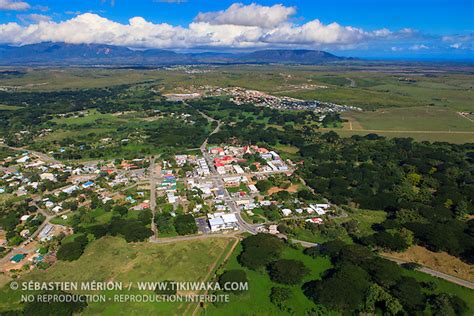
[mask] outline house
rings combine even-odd
[[[54,203],[53,202],[48,200],[48,201],[45,202],[45,207],[50,208],[54,207]]]
[[[224,154],[224,150],[220,147],[213,147],[209,149],[209,152],[214,155],[220,155]]]
[[[21,215],[20,221],[23,222],[24,222],[29,219],[31,215],[23,215],[22,217]]]
[[[326,214],[326,210],[329,206],[330,205],[324,204],[315,204],[317,205],[311,204],[310,207],[312,209],[319,215],[323,215]],[[322,207],[320,206],[324,206],[324,208]]]
[[[247,177],[243,176],[235,176],[231,177],[227,177],[223,178],[225,185],[230,186],[236,186],[240,184],[242,182],[248,182],[248,181]]]
[[[310,219],[306,219],[305,222],[314,223],[314,224],[318,224],[318,225],[323,223],[323,219],[319,218],[308,218]]]
[[[216,167],[216,170],[218,174],[222,175],[226,173],[226,170],[224,166],[219,165],[219,166]]]
[[[45,241],[51,239],[54,230],[54,226],[50,225],[52,224],[47,224],[40,232],[38,235],[38,239],[41,241]]]
[[[259,193],[259,192],[255,185],[251,184],[249,185],[248,186],[248,187],[251,193]]]
[[[277,225],[270,225],[269,228],[269,233],[275,235],[279,233],[278,228],[277,230]]]
[[[167,193],[167,195],[168,203],[172,204],[176,203],[177,199],[177,198],[174,194],[173,192],[171,192]]]
[[[24,163],[26,162],[31,158],[27,155],[24,156],[16,160],[17,163]]]
[[[68,187],[67,187],[61,191],[67,194],[70,194],[77,190],[79,190],[79,187],[76,185],[72,185]]]
[[[17,254],[11,257],[10,260],[13,263],[18,263],[22,261],[26,256],[26,254],[20,254],[22,253],[18,254]]]
[[[244,174],[244,170],[238,165],[233,165],[233,167],[236,173],[239,174]]]
[[[281,210],[284,216],[288,216],[292,214],[292,211],[289,209],[286,208]]]
[[[56,206],[51,210],[56,213],[57,213],[61,211],[62,211],[63,208],[60,206]]]
[[[82,187],[85,189],[92,187],[94,184],[94,182],[90,181],[85,182],[87,183],[82,184]]]
[[[40,174],[40,179],[43,180],[48,180],[54,182],[58,181],[57,180],[55,175],[51,173],[44,173]]]

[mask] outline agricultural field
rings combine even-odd
[[[392,137],[411,137],[418,140],[439,141],[446,141],[456,143],[474,142],[474,122],[450,108],[446,107],[427,106],[425,107],[391,108],[382,108],[374,111],[352,112],[344,113],[343,119],[347,120],[342,129],[332,129],[344,136],[354,134],[358,135],[370,133],[375,133],[383,136]]]
[[[192,282],[201,282],[207,279],[215,262],[220,262],[221,257],[228,252],[231,239],[223,238],[211,238],[167,244],[156,244],[145,242],[128,244],[123,239],[116,237],[104,237],[88,245],[84,254],[78,260],[70,262],[60,261],[46,271],[37,270],[29,274],[19,281],[35,280],[39,282],[60,281],[80,282],[91,281],[104,281],[122,282],[127,285],[131,282],[145,281],[154,282],[169,280]],[[86,315],[117,315],[169,313],[183,314],[191,307],[186,304],[174,303],[157,303],[141,304],[135,303],[123,304],[105,303],[91,303],[81,314]],[[5,311],[19,308],[19,298],[22,291],[13,291],[5,286],[0,292],[0,310]],[[130,293],[147,294],[133,287]],[[120,293],[112,292],[103,292],[108,296]]]

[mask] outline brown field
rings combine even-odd
[[[409,262],[415,262],[432,269],[438,271],[463,279],[474,282],[474,267],[445,252],[433,252],[421,246],[413,246],[403,253],[383,253],[382,255],[389,257],[398,259]]]
[[[298,184],[294,184],[289,187],[290,188],[285,189],[277,187],[273,187],[268,190],[268,195],[271,195],[278,192],[283,191],[287,191],[290,193],[294,193],[298,191],[299,187],[299,185]]]

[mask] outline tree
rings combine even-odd
[[[265,267],[271,262],[279,258],[284,246],[283,241],[276,236],[260,233],[259,234],[253,235],[246,238],[242,241],[243,250],[238,258],[240,264],[251,269],[256,270]]]
[[[118,205],[113,208],[113,211],[121,215],[122,216],[126,215],[128,212],[128,208],[124,206],[123,206]]]
[[[397,283],[394,287],[392,293],[400,302],[404,307],[405,310],[411,313],[418,311],[423,310],[425,299],[421,287],[418,283],[414,278],[406,277],[402,277]]]
[[[370,313],[375,313],[376,305],[380,306],[380,303],[383,304],[384,309],[384,313],[391,315],[396,315],[400,313],[403,309],[403,307],[399,301],[377,284],[372,284],[369,288],[366,295],[365,304],[365,310]]]
[[[469,310],[466,304],[463,300],[456,296],[451,295],[444,293],[440,293],[440,294],[433,296],[430,300],[431,309],[434,315],[439,316],[448,316],[463,315]]]
[[[330,277],[325,278],[321,281],[313,281],[306,283],[303,287],[304,292],[307,297],[311,299],[317,304],[322,304],[331,309],[350,313],[359,309],[362,305],[364,301],[366,292],[370,286],[369,277],[363,269],[351,264],[345,264],[333,272]]]
[[[255,185],[260,192],[267,192],[273,185],[270,181],[266,180],[258,180]]]
[[[245,271],[241,270],[228,270],[223,273],[223,274],[219,276],[219,284],[221,288],[225,291],[230,292],[235,294],[239,294],[243,292],[243,288],[233,288],[233,286],[246,284],[248,282],[247,277]]]
[[[158,232],[159,233],[169,234],[174,232],[175,231],[174,224],[174,220],[170,213],[157,213],[155,216],[155,222],[157,226]]]
[[[291,289],[283,287],[272,287],[270,297],[271,302],[277,306],[282,310],[284,306],[286,301],[292,298],[293,294],[291,290]]]
[[[301,261],[289,259],[281,259],[271,263],[268,268],[270,277],[273,281],[280,283],[287,284],[296,284],[300,283],[305,276],[309,274],[310,271]]]
[[[57,257],[59,260],[70,261],[77,260],[82,254],[88,242],[87,237],[83,236],[78,236],[74,241],[67,243],[62,244],[58,250],[57,253]]]
[[[375,257],[375,258],[367,262],[367,264],[364,268],[371,276],[373,280],[385,288],[388,288],[392,286],[400,279],[402,274],[402,270],[397,264],[393,262],[379,257]]]
[[[184,235],[193,234],[197,233],[197,227],[194,216],[191,214],[187,214],[185,215],[180,215],[176,216],[174,223],[175,228],[177,233],[180,235]]]

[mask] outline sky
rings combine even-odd
[[[137,49],[154,48],[181,51],[252,51],[262,49],[316,49],[328,51],[338,55],[372,58],[435,59],[474,59],[474,0],[377,0],[331,0],[230,1],[223,0],[0,0],[0,44],[21,45],[43,42],[95,43],[126,46]]]

